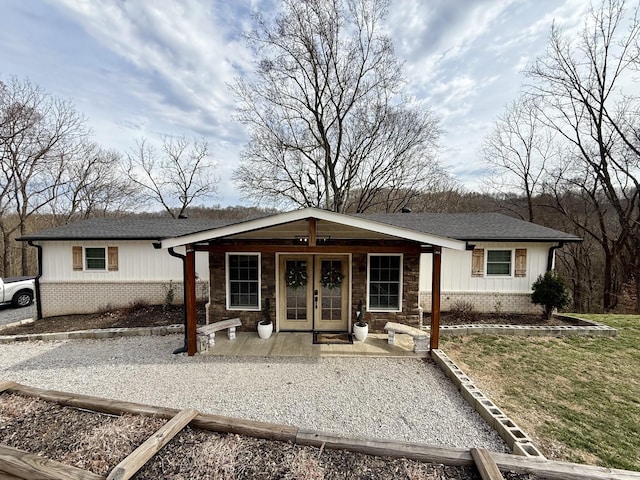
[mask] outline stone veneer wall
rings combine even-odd
[[[541,307],[531,303],[531,293],[525,292],[486,292],[444,291],[441,294],[441,311],[450,311],[456,302],[468,302],[474,305],[475,310],[482,313],[503,313],[534,314],[541,313]],[[423,308],[425,313],[431,311],[431,291],[421,291],[419,295],[420,297],[420,304]]]
[[[419,326],[418,302],[420,254],[405,254],[403,269],[404,282],[403,293],[403,312],[365,312],[364,319],[369,323],[370,331],[375,332],[382,332],[386,322],[391,321],[403,323],[415,326]],[[263,318],[263,311],[239,311],[226,309],[226,290],[225,255],[218,253],[210,253],[211,302],[209,308],[210,321],[216,321],[234,317],[239,317],[243,325],[239,330],[255,331],[257,322]],[[353,323],[359,300],[366,308],[367,300],[367,255],[358,253],[352,255],[352,273],[351,277],[352,287],[352,308],[351,317]],[[269,298],[271,305],[271,316],[275,321],[276,317],[275,253],[262,253],[261,258],[261,292],[263,305],[266,298]]]
[[[41,302],[43,317],[48,317],[60,315],[91,313],[112,308],[118,308],[127,307],[136,302],[145,302],[149,304],[161,304],[165,301],[168,282],[149,281],[151,282],[80,282],[40,283]],[[172,283],[174,290],[174,304],[183,304],[183,283]],[[198,300],[206,299],[208,291],[208,282],[198,281],[196,291]]]
[[[226,310],[226,283],[225,254],[211,252],[209,257],[210,263],[210,278],[212,279],[210,296],[209,317],[211,322],[237,317],[241,320],[243,325],[238,329],[248,331],[255,331],[257,327],[257,322],[263,319],[262,309],[267,298],[269,299],[271,308],[271,317],[275,322],[276,316],[275,261],[275,253],[261,253],[261,299],[262,303],[260,311],[232,310]]]

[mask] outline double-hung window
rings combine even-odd
[[[368,258],[368,309],[371,311],[401,311],[402,281],[402,254],[390,255],[369,254]]]
[[[228,253],[227,258],[227,309],[260,310],[260,254],[248,253],[244,254]]]
[[[106,262],[106,247],[85,247],[84,252],[84,256],[85,270],[91,270],[104,271],[107,269]]]
[[[487,250],[486,276],[512,276],[512,250]]]

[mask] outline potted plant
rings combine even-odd
[[[270,303],[269,299],[265,299],[264,307],[262,311],[264,316],[263,320],[259,320],[257,328],[259,337],[263,339],[268,339],[272,335],[273,329],[273,324],[271,319],[270,310]]]
[[[358,341],[365,341],[368,334],[368,324],[363,320],[364,313],[363,308],[362,301],[359,301],[358,308],[356,315],[356,321],[353,326],[353,333],[355,337]]]

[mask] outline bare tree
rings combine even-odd
[[[639,56],[638,46],[640,29],[637,4],[633,12],[626,11],[624,0],[605,0],[598,8],[593,7],[578,39],[568,38],[556,25],[552,29],[547,54],[536,61],[528,70],[531,92],[541,99],[541,117],[570,147],[573,160],[582,163],[583,193],[590,195],[594,203],[611,209],[616,222],[615,228],[607,227],[608,236],[615,231],[614,249],[611,253],[614,257],[625,249],[634,252],[636,279],[640,273],[640,256],[636,255],[640,248],[640,188],[638,172],[640,158],[637,147],[638,107],[638,87],[636,74]],[[615,270],[613,257],[609,263],[605,263],[604,296],[604,308],[609,309],[615,306]],[[638,311],[640,311],[640,294],[638,296]],[[592,177],[596,182],[587,182]]]
[[[387,11],[387,0],[360,1],[356,0],[283,0],[283,12],[270,24],[258,15],[256,29],[246,36],[259,58],[254,80],[240,78],[232,88],[239,101],[238,119],[248,130],[250,139],[242,154],[242,163],[233,176],[243,196],[272,202],[317,207],[340,212],[350,210],[363,211],[370,208],[390,209],[406,203],[427,185],[434,172],[440,172],[435,159],[436,142],[440,133],[439,122],[431,112],[402,98],[400,92],[403,82],[400,65],[395,57],[390,39],[381,33],[380,24]],[[382,191],[391,193],[385,206],[379,206]]]
[[[522,96],[519,100],[512,102],[498,119],[493,129],[485,139],[482,148],[482,152],[485,162],[491,167],[492,171],[486,182],[490,187],[501,194],[504,200],[501,204],[522,218],[531,222],[535,221],[534,197],[540,194],[545,172],[545,165],[557,157],[554,141],[555,133],[544,125],[538,117],[539,111],[535,104],[535,98]],[[523,193],[525,197],[526,215],[521,214],[521,205],[520,198]]]
[[[203,139],[188,139],[184,137],[163,136],[160,155],[145,138],[136,142],[136,148],[127,154],[126,174],[131,181],[141,189],[140,195],[148,201],[159,203],[166,212],[174,218],[183,215],[188,207],[198,200],[209,197],[216,193],[218,180],[213,171],[216,164],[209,159],[208,143]]]
[[[77,112],[69,102],[49,95],[27,80],[21,81],[14,77],[0,88],[0,159],[3,174],[0,189],[2,193],[0,225],[3,234],[4,254],[4,275],[9,274],[8,239],[17,231],[21,236],[26,233],[28,219],[51,202],[62,177],[66,157],[76,149],[79,141],[89,134],[84,117]],[[23,243],[21,247],[21,274],[27,274],[27,245]]]
[[[96,143],[91,141],[86,141],[81,144],[80,148],[64,162],[64,169],[61,180],[57,185],[57,191],[48,208],[52,214],[56,224],[64,224],[72,220],[85,219],[91,217],[117,214],[133,210],[136,206],[139,196],[132,182],[126,177],[122,175],[119,167],[122,163],[121,155],[113,150],[105,150]]]

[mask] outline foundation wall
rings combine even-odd
[[[73,314],[93,313],[110,309],[127,307],[137,302],[144,302],[148,304],[164,304],[170,282],[160,282],[149,281],[147,282],[78,282],[40,283],[42,313],[44,317]],[[183,304],[183,283],[170,283],[174,293],[172,304]],[[196,294],[199,300],[207,299],[208,291],[208,282],[197,282]]]
[[[477,312],[484,313],[505,313],[534,314],[541,313],[541,307],[531,303],[531,292],[472,292],[450,291],[441,291],[441,311],[448,311],[452,310],[457,302],[463,302],[472,304]],[[431,311],[431,291],[420,291],[420,304],[426,313]]]

